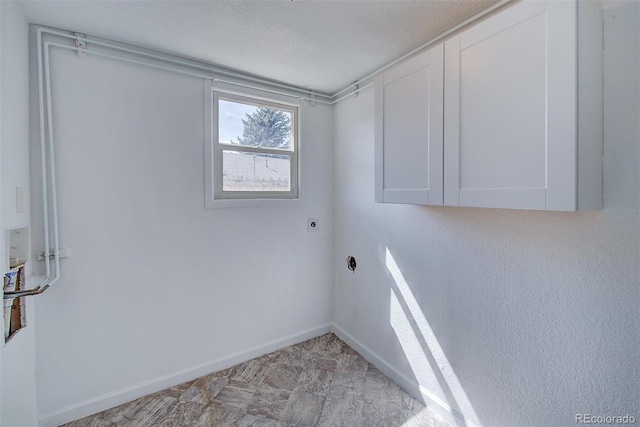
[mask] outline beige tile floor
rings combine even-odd
[[[164,426],[278,426],[323,426],[338,427],[381,426],[396,427],[403,426],[448,427],[447,423],[402,389],[333,334],[330,333],[177,386],[141,398],[97,414],[68,423],[65,427]]]

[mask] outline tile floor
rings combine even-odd
[[[162,391],[85,418],[68,423],[65,427],[164,426],[278,426],[327,426],[334,427],[381,426],[396,427],[403,426],[448,427],[448,424],[393,382],[332,333],[319,337]]]

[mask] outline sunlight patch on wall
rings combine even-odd
[[[390,251],[387,247],[385,253],[385,264],[394,282],[390,290],[390,323],[396,334],[422,392],[458,413],[468,420],[478,420],[473,406],[451,366],[426,317],[405,278]],[[448,402],[443,402],[433,394],[440,396],[445,396]]]
[[[398,338],[415,377],[419,384],[423,385],[427,384],[434,385],[438,384],[437,378],[432,370],[425,354],[422,349],[414,330],[398,299],[394,290],[390,288],[390,323]],[[442,390],[439,386],[437,390],[430,390],[438,395],[442,395]]]

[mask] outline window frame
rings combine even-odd
[[[273,96],[265,97],[259,90],[231,90],[214,86],[211,81],[205,81],[204,87],[205,91],[205,175],[205,204],[206,208],[233,207],[283,206],[299,204],[300,171],[299,167],[301,126],[300,121],[300,103],[291,102],[283,97]],[[291,113],[292,150],[279,149],[223,144],[218,141],[219,129],[218,116],[220,99],[249,105],[270,107]],[[223,191],[223,151],[247,152],[251,153],[285,155],[290,156],[290,191]]]

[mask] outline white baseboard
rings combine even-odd
[[[111,408],[138,398],[200,377],[238,364],[246,361],[316,337],[332,331],[332,324],[328,323],[293,334],[229,355],[150,380],[119,390],[89,399],[63,408],[55,412],[40,417],[39,426],[44,427],[53,427]]]
[[[238,364],[259,356],[308,340],[332,331],[341,339],[359,353],[369,362],[407,391],[425,404],[452,426],[461,426],[476,427],[474,424],[426,389],[409,378],[392,365],[336,324],[324,324],[317,327],[286,336],[243,351],[232,354],[122,389],[67,406],[57,411],[40,417],[38,427],[54,427],[111,408],[138,398],[200,377]]]
[[[369,348],[339,326],[333,323],[332,331],[341,339],[360,354],[360,355],[404,389],[411,394],[444,419],[448,423],[452,426],[459,426],[476,427],[476,425],[446,403],[422,386],[412,380]]]

